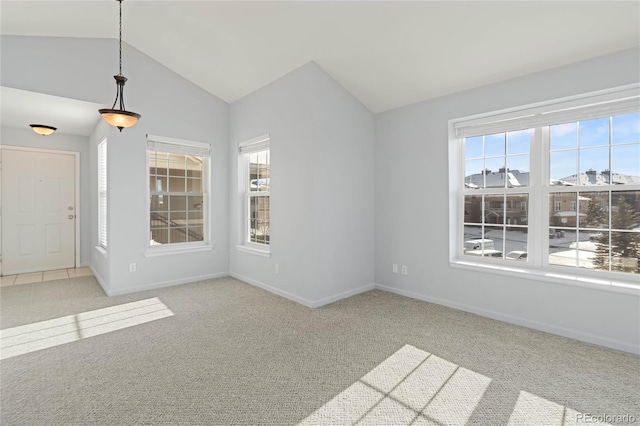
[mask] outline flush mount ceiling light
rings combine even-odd
[[[120,30],[119,35],[119,74],[114,76],[117,85],[116,98],[111,109],[100,109],[99,111],[105,121],[112,126],[117,127],[121,132],[123,128],[131,127],[136,124],[141,115],[134,112],[128,111],[125,109],[124,98],[124,86],[127,79],[122,73],[122,0],[117,0],[119,3],[120,14],[119,15],[119,26]],[[119,101],[119,108],[115,109],[118,99]]]
[[[30,126],[34,132],[38,134],[43,136],[47,136],[53,133],[57,130],[57,128],[51,126],[39,124],[30,124]]]

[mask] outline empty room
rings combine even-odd
[[[548,426],[640,424],[640,1],[205,1],[150,0],[0,1],[0,7],[0,424],[5,425],[314,425]]]

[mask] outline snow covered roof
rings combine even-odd
[[[561,185],[592,185],[625,184],[640,184],[640,176],[635,176],[616,173],[611,173],[608,171],[599,172],[591,170],[577,175],[573,175],[560,179]],[[553,180],[551,184],[555,184]]]
[[[529,172],[522,172],[516,169],[507,169],[506,174],[504,168],[497,171],[485,171],[485,173],[477,173],[465,177],[465,187],[474,189],[481,188],[501,188],[505,186],[505,177],[507,180],[507,187],[525,187],[529,185]],[[633,184],[640,184],[640,176],[635,176],[616,173],[611,173],[607,170],[600,172],[591,170],[584,173],[569,176],[558,179],[551,179],[549,183],[553,186],[597,185],[620,184],[626,185]]]
[[[516,169],[508,170],[505,172],[503,168],[498,171],[489,171],[485,173],[478,173],[465,177],[465,186],[469,188],[489,188],[504,187],[506,178],[508,187],[524,187],[529,185],[529,172],[522,172]],[[486,178],[486,187],[485,184],[485,176]]]

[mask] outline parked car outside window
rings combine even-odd
[[[505,257],[506,259],[511,260],[517,260],[526,261],[527,259],[527,253],[526,251],[522,251],[516,250],[518,251],[512,251],[508,253]]]

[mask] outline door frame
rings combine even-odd
[[[74,198],[75,208],[75,230],[74,253],[74,261],[76,269],[80,264],[80,240],[80,221],[82,212],[80,206],[80,175],[79,171],[80,167],[80,152],[72,151],[49,149],[40,148],[5,145],[0,145],[0,165],[1,167],[2,151],[7,150],[29,151],[43,153],[71,155],[74,156],[74,190],[75,194]],[[2,241],[0,238],[0,254],[5,250],[2,246]],[[0,221],[0,228],[2,227],[3,215]],[[2,202],[0,198],[0,207],[2,206]],[[0,263],[0,273],[1,271],[1,262]]]

